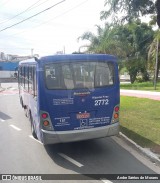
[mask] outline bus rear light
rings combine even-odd
[[[54,130],[50,116],[48,112],[44,111],[40,111],[40,117],[41,125],[43,129],[43,130],[47,130],[50,131]]]
[[[116,106],[114,109],[115,112],[119,112],[119,106]]]
[[[119,122],[119,105],[116,105],[114,108],[111,122],[112,124],[115,123]]]
[[[114,114],[114,119],[117,119],[119,116],[119,114],[117,113]]]
[[[45,120],[44,122],[43,120],[43,125],[45,126],[49,126],[49,121]]]
[[[42,113],[41,116],[44,120],[45,119],[48,117],[48,114],[46,113]]]

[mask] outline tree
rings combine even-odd
[[[103,36],[107,33],[105,32],[110,32],[110,28],[111,26],[107,24],[106,23],[105,28],[99,27],[101,26],[96,25],[97,29],[97,34],[95,34],[91,32],[85,32],[77,39],[80,40],[78,39],[86,40],[90,42],[90,44],[91,45],[87,46],[88,48],[88,52],[97,53],[105,53],[105,50],[103,50],[102,45],[103,40],[105,36]],[[86,45],[85,46],[86,48]]]
[[[125,44],[124,39],[122,42],[119,38],[119,36],[117,30],[119,30],[120,27],[118,26],[114,26],[107,24],[106,24],[104,28],[97,26],[97,35],[91,32],[86,32],[81,35],[78,39],[87,40],[90,42],[90,45],[88,45],[88,51],[94,53],[98,53],[111,54],[119,56],[121,58],[123,58],[127,56],[126,52],[129,48],[129,45]]]
[[[152,41],[154,32],[153,32],[152,28],[145,23],[141,23],[140,21],[135,21],[137,22],[131,22],[127,24],[123,25],[107,25],[103,28],[97,26],[97,35],[94,34],[90,32],[86,32],[81,36],[78,38],[84,40],[88,40],[90,41],[90,45],[88,45],[88,51],[92,52],[93,53],[100,53],[111,54],[115,55],[120,59],[124,61],[125,59],[125,66],[127,69],[130,75],[131,80],[132,84],[134,82],[136,78],[138,73],[141,73],[142,76],[144,81],[148,80],[149,79],[147,71],[147,57],[148,48]]]
[[[160,29],[160,0],[157,0],[155,4],[157,15],[157,23]]]
[[[118,30],[117,28],[117,39],[118,37],[119,41],[123,43],[123,49],[126,53],[126,57],[123,57],[122,60],[125,60],[125,66],[127,69],[129,73],[131,79],[131,83],[133,83],[136,79],[138,73],[141,73],[143,81],[144,80],[145,81],[149,80],[149,76],[147,70],[147,57],[148,47],[152,41],[153,39],[153,35],[154,33],[151,27],[144,23],[139,22],[141,21],[135,21],[137,22],[132,22],[125,25],[120,26]],[[125,48],[127,47],[128,49]]]
[[[157,53],[157,40],[158,40],[160,44],[160,30],[159,30],[157,31],[156,32],[154,38],[152,42],[149,47],[148,58],[149,62],[148,63],[148,67],[150,70],[155,72],[156,55]],[[156,77],[156,81],[158,78],[158,76],[160,68],[160,46],[159,44],[158,52],[159,54],[158,59],[158,63],[157,72],[155,76],[153,77]]]
[[[88,46],[88,50],[89,52],[93,52],[98,53],[98,48],[100,40],[99,39],[100,35],[98,36],[97,37],[94,33],[90,32],[84,32],[83,35],[82,35],[77,39],[80,40],[78,39],[86,40],[90,42],[90,46]],[[86,45],[85,46],[86,48]]]
[[[101,14],[101,19],[105,19],[109,17],[109,16],[113,16],[112,21],[118,23],[116,22],[121,22],[121,23],[125,21],[130,22],[134,20],[136,20],[141,16],[152,14],[155,14],[157,11],[157,23],[159,26],[160,28],[160,0],[157,0],[154,4],[155,0],[105,0],[105,2],[104,6],[106,6],[110,8],[106,11],[102,11]],[[119,21],[119,14],[122,13],[123,13],[122,17]]]

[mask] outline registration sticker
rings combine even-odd
[[[90,113],[81,113],[77,114],[77,119],[79,119],[90,118]]]

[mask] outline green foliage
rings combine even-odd
[[[141,73],[144,81],[146,81],[149,79],[147,71],[147,56],[148,48],[152,41],[154,32],[153,32],[152,28],[145,23],[141,23],[140,21],[135,21],[137,22],[132,22],[125,25],[110,25],[106,24],[104,28],[97,26],[97,35],[94,34],[90,32],[86,32],[79,37],[79,39],[86,40],[90,41],[90,46],[88,47],[88,51],[94,53],[102,53],[116,55],[123,61],[123,64],[119,64],[120,68],[121,69],[122,69],[122,65],[127,68],[128,71],[131,79],[131,82],[134,83],[138,73]]]
[[[148,81],[150,82],[143,82],[141,83],[136,81],[135,83],[131,84],[120,84],[120,88],[123,89],[134,90],[138,90],[151,91],[155,91],[154,88],[153,82]],[[157,83],[156,91],[160,92],[160,82]]]
[[[140,83],[144,82],[143,78],[141,76],[137,76],[139,77],[136,77],[136,82]]]
[[[158,144],[160,145],[160,122],[159,124],[160,119],[159,114],[160,109],[160,105],[159,101],[152,100],[133,97],[125,97],[121,96],[121,110],[120,117],[121,131],[127,135],[130,138],[140,145],[144,147],[148,147],[153,148]]]
[[[160,45],[160,30],[159,30],[155,32],[155,35],[153,40],[149,47],[148,58],[149,62],[148,63],[148,69],[152,71],[152,73],[155,73],[155,65],[156,61],[157,47],[157,41],[159,41],[159,45]],[[157,78],[158,78],[158,74],[160,69],[160,46],[159,46],[158,51],[159,55],[158,53],[158,67],[157,71],[156,76],[153,76]]]
[[[134,20],[135,20],[141,16],[150,14],[154,14],[156,9],[155,8],[154,0],[105,0],[105,4],[104,4],[107,8],[108,10],[106,11],[102,11],[101,13],[101,17],[100,17],[103,21],[103,19],[107,19],[108,17],[112,17],[112,21],[115,23],[121,23],[125,21],[130,22]],[[122,11],[124,15],[123,15],[120,20],[119,13],[122,13]],[[108,8],[109,6],[109,9]]]
[[[157,0],[155,4],[156,9],[157,13],[157,23],[160,29],[160,0]]]

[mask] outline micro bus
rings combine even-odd
[[[119,80],[117,60],[115,56],[103,54],[73,54],[67,55],[60,55],[46,56],[39,58],[33,58],[19,62],[18,74],[19,92],[20,102],[25,111],[26,116],[30,119],[32,135],[44,144],[44,145],[49,144],[61,143],[86,140],[116,135],[119,131],[119,109],[120,101]]]

